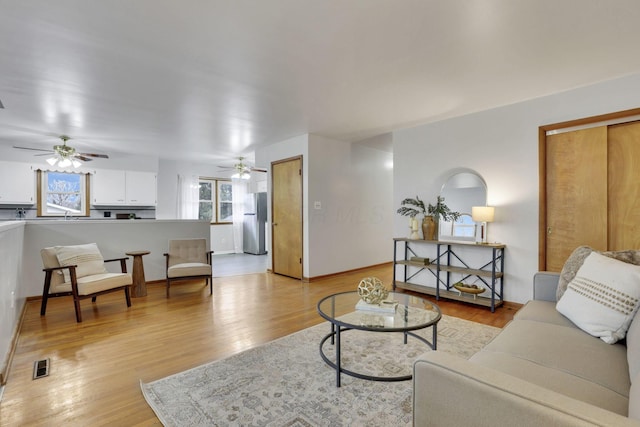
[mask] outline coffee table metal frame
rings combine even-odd
[[[342,295],[358,293],[354,291],[349,291],[330,295],[320,300],[317,305],[318,314],[331,323],[331,332],[322,339],[319,346],[320,354],[323,360],[336,371],[336,386],[341,387],[341,373],[354,377],[367,380],[389,382],[412,380],[412,375],[386,377],[368,375],[348,370],[341,366],[341,333],[352,329],[374,332],[402,332],[404,336],[404,344],[406,344],[409,335],[424,343],[433,350],[437,350],[437,324],[442,316],[439,307],[430,301],[413,295],[391,292],[388,299],[399,300],[395,315],[404,313],[404,319],[408,317],[409,307],[413,310],[421,310],[417,307],[410,306],[406,303],[409,298],[417,299],[422,303],[431,307],[437,314],[434,318],[427,321],[413,324],[405,322],[405,325],[391,327],[366,325],[350,323],[339,318],[341,316],[335,316],[335,300]],[[325,342],[330,339],[331,345],[335,345],[336,362],[334,362],[327,357],[323,349]],[[412,332],[423,329],[432,326],[432,341],[430,342],[425,338]],[[331,303],[333,314],[324,312],[322,308],[324,301],[332,299]],[[365,312],[369,314],[378,314],[382,316],[388,315],[391,313],[377,312]],[[354,304],[360,299],[354,296]]]

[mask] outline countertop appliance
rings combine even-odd
[[[267,203],[266,192],[247,194],[245,198],[245,209],[243,225],[243,251],[249,254],[262,255],[267,253],[265,245],[265,236],[267,216]]]

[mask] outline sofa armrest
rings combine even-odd
[[[534,300],[555,302],[557,300],[556,295],[557,288],[560,275],[554,272],[538,272],[534,275],[533,284],[533,298]]]
[[[583,426],[587,425],[610,426],[638,426],[637,422],[626,417],[552,391],[515,377],[441,351],[432,351],[421,357],[414,363],[413,390],[413,408],[414,426],[485,426],[516,425],[520,427],[557,426]]]

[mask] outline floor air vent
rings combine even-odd
[[[50,359],[48,357],[47,359],[39,360],[35,362],[34,363],[34,367],[33,378],[34,380],[40,378],[48,376],[49,374]]]

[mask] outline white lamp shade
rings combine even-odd
[[[67,167],[71,165],[72,163],[69,159],[65,158],[61,159],[58,164],[61,167]]]
[[[473,221],[478,222],[493,222],[494,218],[494,207],[484,206],[478,206],[476,207],[472,207],[472,217]]]

